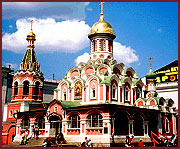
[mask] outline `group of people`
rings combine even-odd
[[[32,130],[32,137],[33,137],[37,139],[39,139],[39,128],[37,126],[35,129],[33,125]]]
[[[133,143],[132,143],[134,136],[133,135],[131,137],[127,136],[126,135],[126,140],[125,147],[134,147]],[[138,144],[138,147],[143,147],[144,146],[143,141],[143,139],[141,137]]]
[[[28,138],[28,135],[29,133],[27,128],[26,131],[22,133],[22,139],[20,145],[26,145],[28,141],[30,138]]]
[[[56,137],[56,138],[55,142],[58,147],[60,147],[61,145],[61,148],[64,141],[64,137],[62,132],[58,133],[58,135]],[[51,147],[53,144],[54,146],[54,144],[51,137],[49,137],[43,141],[43,147]]]
[[[81,147],[93,147],[92,142],[90,137],[88,141],[87,137],[84,138],[86,139],[81,142]]]

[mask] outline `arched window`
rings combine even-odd
[[[125,88],[125,101],[129,101],[130,97],[129,93],[130,95],[130,89],[128,85],[126,85]]]
[[[27,81],[24,82],[23,91],[23,95],[28,95],[29,93],[29,82]]]
[[[115,99],[117,98],[117,88],[115,84],[113,84],[112,89],[112,98]]]
[[[66,100],[67,100],[67,96],[66,89],[64,89],[63,92],[63,99]]]
[[[140,96],[141,98],[141,90],[139,86],[137,89],[136,95],[137,93],[137,100]]]
[[[94,83],[91,87],[91,95],[90,93],[91,97],[92,98],[96,98],[96,88]]]
[[[18,82],[15,82],[14,91],[14,92],[15,97],[18,93]]]
[[[97,51],[97,41],[95,40],[93,40],[93,52],[96,51]]]
[[[169,133],[169,121],[166,117],[165,122],[165,129],[166,133]]]
[[[101,39],[103,40],[100,40],[100,51],[104,51],[104,44],[105,40]]]
[[[87,127],[91,128],[92,127],[103,127],[103,123],[102,116],[98,113],[92,113],[94,114],[90,114],[87,118]]]
[[[108,43],[110,44],[108,44],[109,52],[112,52],[112,41],[110,39]]]
[[[35,87],[35,95],[38,95],[39,93],[39,88],[40,82],[36,82]]]
[[[36,120],[36,124],[39,128],[40,129],[45,129],[45,121],[43,117],[38,117]]]
[[[80,117],[78,115],[75,114],[71,115],[68,119],[68,128],[80,128]]]
[[[25,117],[22,121],[21,125],[21,129],[29,129],[29,121],[28,117]]]

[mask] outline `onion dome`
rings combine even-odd
[[[28,33],[26,40],[34,40],[35,42],[36,38],[35,40],[36,36],[33,32],[32,27],[33,20],[31,20],[31,29],[30,33]]]
[[[156,74],[152,72],[152,61],[151,63],[152,57],[149,58],[150,62],[150,69],[148,73],[146,74],[146,78],[149,79],[156,79]]]
[[[98,34],[101,33],[99,34],[106,33],[113,35],[115,39],[116,36],[113,31],[113,29],[111,25],[104,20],[104,17],[103,10],[101,7],[100,20],[93,25],[91,29],[91,31],[88,36],[88,37],[94,34]]]

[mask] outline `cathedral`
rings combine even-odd
[[[142,137],[144,142],[151,142],[151,132],[164,134],[170,136],[177,133],[175,108],[173,99],[168,98],[158,97],[155,84],[156,75],[152,70],[151,64],[150,69],[146,76],[145,84],[138,76],[134,69],[130,67],[126,68],[124,64],[116,61],[113,56],[113,40],[117,37],[113,31],[113,27],[104,20],[103,5],[101,2],[101,8],[100,19],[92,26],[91,31],[88,35],[90,42],[90,56],[87,63],[82,62],[76,67],[72,67],[60,81],[57,87],[54,91],[54,98],[49,102],[43,102],[43,92],[44,78],[43,74],[40,70],[40,65],[37,60],[35,50],[35,44],[36,36],[33,32],[32,27],[30,32],[27,36],[27,49],[23,59],[19,66],[19,70],[13,75],[12,94],[11,103],[4,106],[4,117],[2,132],[2,144],[11,144],[12,133],[16,135],[14,141],[20,141],[23,133],[28,128],[28,135],[31,136],[33,127],[39,127],[40,133],[39,137],[45,138],[50,136],[55,137],[58,133],[62,132],[67,143],[80,143],[86,137],[91,138],[95,146],[104,146],[109,147],[114,143],[120,143],[125,142],[126,136],[134,136],[135,141]]]

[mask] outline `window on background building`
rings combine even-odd
[[[110,39],[108,43],[109,48],[109,52],[112,52],[112,41]]]
[[[21,129],[29,129],[29,120],[26,116],[22,121],[21,125]]]
[[[87,127],[91,128],[92,127],[103,127],[103,123],[102,116],[98,113],[92,113],[94,114],[90,114],[87,118]]]
[[[45,129],[45,121],[43,117],[39,117],[36,119],[36,123],[40,130],[41,129]]]
[[[14,95],[16,96],[18,93],[18,82],[16,82],[14,88]]]
[[[97,51],[97,41],[95,40],[93,40],[93,52]]]
[[[28,95],[29,93],[29,82],[27,81],[24,82],[23,91],[23,95]]]
[[[13,118],[13,110],[9,110],[9,118]]]
[[[80,128],[80,117],[78,115],[75,114],[71,115],[68,119],[68,128]]]
[[[115,84],[113,84],[112,89],[112,98],[115,99],[118,97],[116,96],[117,94],[117,88]]]

